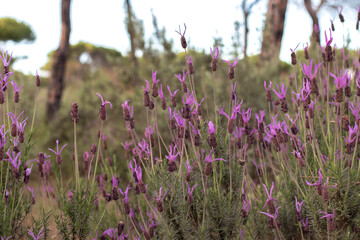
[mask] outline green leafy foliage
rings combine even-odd
[[[25,40],[31,42],[35,40],[35,35],[31,28],[28,24],[21,22],[20,22],[15,19],[6,17],[7,18],[0,18],[0,41],[4,41],[5,42],[7,41],[20,42]]]

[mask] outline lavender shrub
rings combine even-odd
[[[360,81],[359,64],[360,56],[354,57],[353,66],[349,62],[349,55],[341,54],[335,61],[332,31],[325,33],[325,45],[323,56],[319,45],[306,46],[304,60],[292,48],[289,53],[294,71],[295,85],[264,80],[263,102],[268,102],[268,109],[257,111],[237,94],[236,66],[243,64],[237,58],[233,61],[224,60],[228,66],[228,105],[218,106],[216,100],[215,78],[219,54],[217,46],[211,53],[212,60],[209,64],[213,74],[213,100],[207,96],[201,100],[195,88],[196,60],[187,52],[186,25],[184,32],[178,31],[185,56],[183,73],[175,74],[174,80],[179,79],[178,88],[163,92],[163,85],[157,77],[157,71],[153,71],[151,85],[145,79],[143,89],[143,115],[146,119],[146,125],[135,127],[138,116],[134,116],[134,107],[128,99],[122,105],[124,124],[127,133],[123,145],[126,156],[111,156],[107,154],[107,136],[112,135],[104,132],[103,127],[107,120],[106,105],[111,103],[96,93],[100,97],[98,142],[80,156],[77,145],[77,125],[81,120],[79,116],[79,106],[74,102],[71,108],[71,118],[74,127],[73,156],[74,177],[68,181],[63,179],[62,166],[65,160],[61,155],[63,151],[70,151],[69,147],[56,141],[56,150],[49,148],[51,155],[42,152],[33,160],[28,154],[34,140],[33,121],[30,130],[25,131],[27,112],[19,111],[21,87],[11,78],[14,91],[14,103],[9,105],[9,91],[7,87],[12,74],[9,70],[9,59],[6,52],[1,55],[5,72],[1,77],[0,102],[0,159],[1,166],[0,187],[0,235],[2,239],[20,239],[26,236],[35,239],[49,239],[51,216],[54,216],[57,232],[53,235],[66,239],[287,239],[358,239],[360,230],[359,165]],[[50,204],[50,212],[43,211],[38,217],[30,216],[31,206],[39,202]],[[128,161],[127,182],[120,181],[121,172],[117,168],[119,161]],[[31,181],[30,174],[35,170],[39,175],[39,184],[27,186]],[[214,106],[215,116],[202,110],[203,101],[208,106]],[[37,90],[40,85],[40,78],[36,76],[35,115]],[[339,13],[340,21],[345,22],[340,9]],[[57,188],[51,187],[54,182]]]

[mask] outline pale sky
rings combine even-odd
[[[175,50],[181,51],[179,36],[175,31],[181,25],[182,29],[185,22],[187,26],[186,37],[191,46],[199,50],[205,49],[207,53],[214,42],[213,38],[221,36],[225,45],[223,57],[231,51],[231,38],[234,32],[234,24],[236,20],[242,23],[242,15],[240,7],[241,0],[184,0],[180,1],[150,0],[132,0],[133,9],[137,17],[143,20],[146,40],[153,35],[151,8],[157,17],[159,27],[165,26],[168,38],[174,39]],[[0,43],[0,48],[12,51],[14,56],[28,56],[27,60],[19,60],[15,63],[14,68],[29,73],[34,73],[47,62],[47,54],[58,47],[60,36],[60,0],[0,0],[0,17],[11,17],[29,24],[37,36],[35,42],[27,44]],[[127,53],[130,48],[124,22],[124,0],[72,0],[71,11],[71,28],[70,43],[75,44],[82,40],[96,45],[116,49],[123,54]],[[300,43],[299,49],[308,41],[311,34],[311,21],[304,7],[293,3],[295,1],[289,1],[287,12],[285,29],[280,57],[283,61],[290,61],[290,48],[295,48]],[[330,26],[330,18],[335,17],[336,31],[334,42],[339,46],[343,46],[343,32],[346,37],[349,33],[353,41],[350,46],[354,49],[359,49],[359,32],[355,31],[357,13],[355,9],[345,15],[345,26],[352,29],[343,29],[335,11],[330,12],[324,9],[321,13],[320,24],[322,28],[322,32]],[[254,55],[260,51],[261,30],[266,10],[266,1],[260,1],[261,3],[256,6],[250,18],[249,53]]]

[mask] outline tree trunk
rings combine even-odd
[[[127,28],[130,39],[131,55],[131,59],[136,67],[138,66],[137,57],[136,59],[135,50],[136,52],[135,39],[136,35],[135,33],[134,24],[132,21],[133,16],[132,15],[132,11],[131,7],[130,2],[129,0],[126,0],[127,11],[128,17],[128,21]]]
[[[248,22],[249,12],[244,11],[244,28],[245,26],[244,35],[244,58],[247,58],[247,54],[248,40],[248,31],[249,33]]]
[[[69,53],[70,46],[69,44],[69,40],[71,28],[70,21],[70,8],[71,0],[62,0],[61,5],[61,14],[62,22],[61,37],[59,47],[55,52],[53,59],[50,81],[48,92],[47,109],[47,119],[50,120],[54,119],[55,116],[60,107],[61,98],[64,86],[64,79],[66,67],[66,63]]]
[[[304,3],[307,10],[312,20],[312,30],[313,28],[312,34],[313,38],[311,40],[312,43],[316,41],[316,39],[319,39],[320,42],[320,31],[318,32],[316,32],[314,27],[316,23],[320,30],[319,21],[317,15],[318,11],[324,2],[327,2],[323,0],[322,0],[317,9],[316,10],[312,8],[312,1],[310,0],[304,0]]]
[[[279,59],[282,37],[283,35],[285,18],[288,0],[269,0],[267,13],[266,16],[265,26],[263,34],[263,38],[261,52],[261,60],[268,60],[274,58]]]

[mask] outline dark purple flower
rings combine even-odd
[[[346,70],[347,71],[343,70],[345,71],[340,70],[339,76],[337,76],[330,72],[328,73],[334,78],[334,82],[337,88],[339,89],[345,86],[345,82],[348,76],[346,75],[348,75],[348,71]]]
[[[171,162],[175,162],[175,161],[180,153],[179,152],[175,153],[176,145],[174,145],[172,149],[170,145],[170,151],[168,156],[166,155],[165,157]]]
[[[130,185],[128,185],[125,191],[123,191],[121,190],[123,189],[119,188],[118,189],[122,195],[123,197],[123,201],[124,203],[128,203],[128,193],[129,189],[131,189]]]
[[[358,99],[356,104],[353,103],[355,102],[351,102],[349,105],[349,107],[352,112],[352,113],[356,120],[357,122],[360,118],[359,114],[360,110],[360,103]]]
[[[8,68],[12,57],[12,52],[9,59],[8,58],[8,51],[2,51],[2,57],[0,54],[0,59],[2,60],[4,67],[4,68]]]
[[[326,212],[319,211],[319,212],[324,215],[319,219],[327,218],[329,222],[329,231],[332,232],[334,231],[336,227],[335,220],[335,208],[334,208],[331,214],[330,214]]]
[[[192,198],[192,194],[194,190],[197,185],[196,183],[193,187],[190,188],[189,184],[186,182],[187,187],[188,191],[187,189],[188,193],[188,198]]]
[[[34,240],[40,240],[41,238],[44,234],[45,233],[41,233],[44,231],[44,228],[41,228],[41,229],[36,236],[30,229],[27,229],[28,233],[33,239]]]
[[[332,33],[331,29],[329,27],[330,36],[328,40],[326,32],[325,30],[325,38],[326,46],[330,46],[330,44],[331,44],[333,40]]]
[[[211,47],[210,50],[210,51],[212,59],[217,59],[219,54],[219,50],[217,45],[214,50],[214,52]]]
[[[311,58],[310,63],[307,67],[306,63],[303,63],[303,65],[300,64],[301,68],[302,71],[305,76],[310,80],[316,77],[317,72],[318,70],[321,65],[321,63],[319,64],[315,64],[314,73],[312,73],[312,68],[313,58],[312,60]]]
[[[68,144],[64,144],[59,151],[59,140],[56,140],[56,149],[57,149],[56,151],[50,148],[47,149],[52,152],[56,155],[57,164],[58,163],[60,164],[62,161],[61,154],[63,150],[67,145]]]
[[[21,153],[22,152],[18,152],[17,155],[13,150],[11,155],[10,153],[10,148],[9,148],[7,153],[8,159],[4,159],[5,161],[9,161],[12,164],[13,168],[13,172],[15,177],[18,178],[19,176],[19,168],[21,164],[21,159],[19,157]]]
[[[277,84],[276,83],[278,90],[279,91],[277,91],[273,89],[272,89],[277,96],[282,100],[283,98],[284,100],[286,96],[287,86],[286,88],[282,82],[281,86],[281,90]]]
[[[277,219],[279,212],[278,214],[278,210],[282,207],[281,206],[277,207],[274,214],[273,214],[262,212],[259,213],[266,215],[272,219],[275,220]]]
[[[184,83],[186,79],[188,72],[185,73],[184,69],[183,71],[183,75],[181,78],[181,73],[177,74],[179,75],[174,74],[174,76],[176,76],[182,84],[183,83]]]
[[[258,122],[259,123],[263,122],[265,114],[265,111],[264,110],[260,110],[259,113],[260,114],[259,116],[256,112],[255,115],[255,116]]]
[[[237,64],[238,63],[237,56],[234,61],[234,63],[231,63],[231,62],[227,60],[222,60],[227,63],[228,63],[230,68],[234,68]]]
[[[311,183],[306,180],[305,180],[307,184],[307,185],[312,186],[317,186],[321,185],[323,180],[323,176],[321,172],[321,167],[318,172],[319,178],[319,180],[315,183]]]
[[[107,100],[105,102],[102,96],[98,93],[96,93],[101,99],[102,102],[101,107],[105,107],[107,103],[108,104],[110,105],[110,108],[112,108],[112,106],[111,102]]]
[[[301,213],[301,209],[303,204],[305,200],[304,200],[299,203],[295,195],[295,199],[296,209],[297,213]]]
[[[268,205],[269,211],[273,213],[274,213],[275,208],[274,210],[273,200],[274,201],[278,202],[278,200],[277,200],[273,198],[272,199],[272,194],[274,186],[274,182],[272,182],[272,186],[270,190],[270,193],[268,190],[265,184],[263,184],[264,189],[265,189],[267,195],[267,199],[263,207],[263,210],[267,204]]]
[[[265,90],[270,91],[271,89],[272,82],[270,81],[268,88],[265,80],[264,82],[264,86]]]
[[[31,192],[32,198],[35,198],[36,191],[32,188],[31,187],[27,187],[30,192]]]
[[[243,119],[245,123],[249,122],[251,115],[252,108],[248,108],[248,109],[245,113],[244,109],[242,114],[243,118]]]
[[[106,120],[106,107],[105,109],[106,104],[109,104],[111,109],[112,107],[112,106],[111,102],[110,102],[106,100],[105,102],[102,96],[98,93],[96,93],[101,99],[102,103],[99,110],[99,116],[103,121]]]
[[[169,86],[167,86],[168,92],[169,90],[170,98],[170,99],[175,98],[176,93],[179,91],[178,89],[176,90],[172,93]]]
[[[193,103],[196,103],[194,99],[194,92],[193,92],[190,94],[189,90],[186,95],[184,93],[182,100],[183,104],[190,105]],[[186,96],[186,101],[185,99]]]
[[[167,189],[164,194],[163,196],[162,193],[162,187],[160,187],[159,192],[158,194],[157,192],[155,193],[156,199],[154,200],[159,201],[163,201],[163,200],[165,197],[167,193]]]
[[[161,99],[166,99],[166,97],[164,97],[162,86],[162,84],[160,84],[159,95]],[[170,90],[169,89],[169,91],[170,91]]]
[[[211,120],[210,122],[209,120],[208,127],[208,133],[211,134],[215,134],[216,132],[216,128]]]
[[[227,161],[221,158],[214,158],[213,160],[212,156],[213,150],[212,148],[210,152],[205,158],[205,162],[208,163],[210,163],[215,161],[219,161],[220,160],[225,162]]]
[[[153,135],[153,134],[155,130],[155,123],[154,126],[145,127],[145,137],[148,138],[152,135]]]

